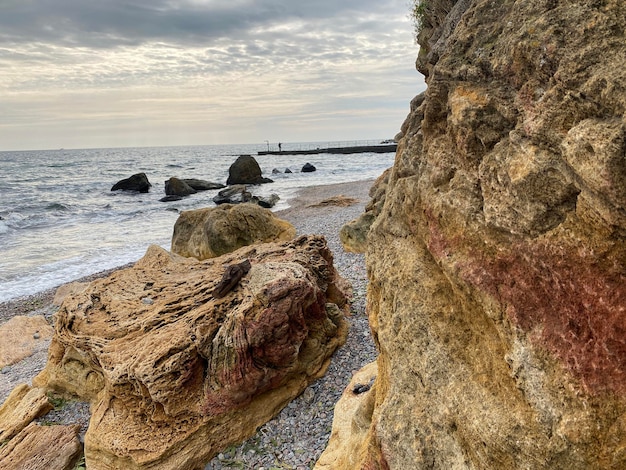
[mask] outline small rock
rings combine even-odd
[[[179,195],[168,195],[158,200],[161,202],[168,202],[179,201],[183,199],[183,197]]]
[[[309,404],[313,403],[315,399],[315,393],[312,388],[309,387],[304,391],[303,396],[304,401]]]
[[[41,337],[40,333],[38,332],[37,332],[33,334],[33,338],[36,340],[40,339]]]

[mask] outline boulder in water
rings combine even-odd
[[[201,191],[214,190],[225,188],[224,184],[212,182],[204,180],[192,178],[191,179],[187,178],[181,180],[192,188],[197,191]]]
[[[307,162],[303,167],[302,166],[301,172],[314,172],[316,171],[316,167],[310,163]]]
[[[161,202],[172,202],[179,201],[183,199],[183,196],[175,195],[168,195],[158,200]]]
[[[264,208],[273,208],[280,199],[278,195],[273,193],[266,197],[258,196],[252,196],[251,202],[255,203]]]
[[[136,191],[142,193],[147,193],[152,185],[149,181],[145,173],[139,173],[131,176],[131,177],[118,181],[111,189],[111,191],[123,190],[128,191]]]
[[[246,185],[233,185],[220,191],[213,199],[213,202],[218,205],[223,204],[238,204],[250,201],[252,197],[251,193],[247,190]]]
[[[198,192],[190,186],[184,181],[174,177],[172,177],[165,182],[165,191],[166,195],[171,196],[187,196]]]
[[[255,159],[250,155],[240,155],[237,159],[229,168],[229,176],[227,181],[227,185],[242,184],[260,184],[273,182],[271,179],[263,177],[260,167]]]

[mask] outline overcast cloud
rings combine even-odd
[[[51,148],[246,143],[273,141],[345,140],[394,137],[406,115],[410,99],[425,88],[422,77],[413,68],[418,49],[413,40],[407,0],[366,1],[222,0],[130,0],[3,0],[0,13],[0,150]]]

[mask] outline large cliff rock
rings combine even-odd
[[[347,326],[342,313],[347,304],[342,281],[332,265],[332,255],[322,237],[300,237],[283,244],[264,244],[244,248],[224,256],[203,261],[178,256],[154,246],[131,268],[117,271],[107,278],[94,281],[82,291],[67,297],[56,315],[55,331],[46,368],[34,381],[35,385],[78,396],[92,403],[92,415],[85,439],[86,464],[90,470],[135,469],[196,470],[221,450],[248,437],[325,372],[333,352],[346,340]],[[228,269],[241,262],[245,269]],[[243,276],[230,276],[236,270]]]
[[[428,0],[417,67],[427,76],[428,87],[423,102],[407,118],[388,186],[385,203],[368,236],[367,258],[370,281],[368,304],[371,326],[380,351],[373,407],[352,412],[356,428],[360,433],[365,419],[368,429],[358,445],[346,446],[353,463],[332,468],[397,469],[626,468],[626,90],[626,7],[622,0],[560,0],[446,1]]]

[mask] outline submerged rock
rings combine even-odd
[[[316,171],[316,167],[310,163],[307,162],[303,167],[302,166],[301,172],[314,172]]]
[[[86,466],[90,469],[200,469],[219,451],[254,434],[259,426],[273,417],[327,369],[332,354],[346,339],[347,327],[342,311],[347,305],[342,281],[332,265],[332,256],[323,237],[300,237],[284,244],[267,244],[246,247],[222,257],[202,261],[181,257],[154,246],[133,266],[91,283],[85,291],[66,298],[56,317],[56,331],[45,370],[35,379],[38,385],[73,394],[91,402],[92,415],[85,439]],[[211,295],[223,277],[226,267],[248,260],[250,268],[222,298]]]
[[[224,188],[225,186],[224,184],[212,182],[204,180],[192,178],[190,179],[182,179],[182,181],[188,185],[196,191],[200,191],[215,190]]]
[[[130,191],[134,191],[142,193],[147,193],[152,185],[149,181],[145,173],[139,173],[131,176],[131,177],[118,181],[111,189],[111,191],[123,190]]]
[[[158,200],[161,202],[172,202],[179,201],[184,199],[184,197],[179,195],[168,195]]]

